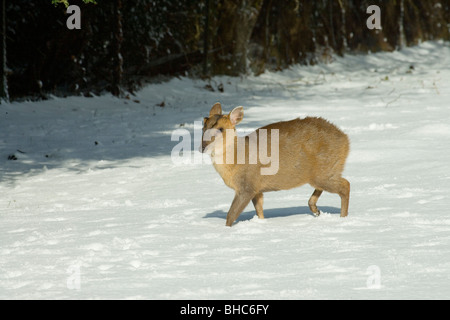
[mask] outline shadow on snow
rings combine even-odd
[[[295,215],[309,215],[314,216],[313,214],[307,206],[301,206],[299,207],[276,208],[274,209],[265,209],[264,212],[265,219],[280,218],[287,217]],[[207,214],[202,218],[208,219],[209,218],[218,218],[226,220],[227,214],[224,210],[217,210]],[[251,210],[242,213],[236,221],[237,222],[251,220],[256,214],[255,210]],[[319,210],[323,213],[324,212],[331,214],[340,214],[340,208],[324,206],[319,206]]]

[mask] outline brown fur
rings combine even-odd
[[[235,190],[235,196],[227,216],[226,226],[231,226],[252,199],[258,218],[264,218],[263,209],[263,192],[286,190],[301,186],[309,183],[315,190],[308,203],[311,211],[316,215],[320,214],[316,204],[323,191],[340,194],[341,199],[341,217],[346,217],[348,213],[350,183],[341,176],[344,169],[346,159],[349,153],[349,140],[346,134],[329,122],[321,118],[308,117],[303,119],[296,119],[289,121],[274,123],[256,130],[267,129],[267,141],[271,141],[271,129],[279,129],[279,171],[273,175],[261,175],[260,169],[269,165],[262,165],[258,156],[257,164],[249,164],[249,136],[243,137],[236,137],[235,126],[243,119],[243,111],[242,107],[235,108],[229,115],[222,115],[221,105],[217,102],[210,111],[210,116],[205,118],[204,132],[209,129],[224,129],[222,141],[218,138],[208,141],[202,140],[202,153],[208,145],[214,142],[216,152],[223,152],[223,165],[213,162],[215,168],[221,176],[227,186]],[[238,139],[245,139],[246,160],[244,164],[238,164],[236,148]],[[234,160],[233,164],[227,164],[225,159],[228,152],[234,152]],[[229,134],[233,135],[230,140],[235,142],[233,147],[226,144],[226,138]]]

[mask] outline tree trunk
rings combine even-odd
[[[210,0],[206,0],[205,10],[204,31],[204,41],[203,46],[204,44],[203,53],[204,57],[203,58],[203,76],[208,76],[208,69],[209,71],[208,64],[209,44],[209,40],[210,26],[209,28],[210,22]]]
[[[446,37],[443,38],[449,41],[450,41],[450,0],[446,0],[444,6],[445,6],[444,11],[444,22],[445,20],[448,24],[447,25],[446,32],[445,30]]]
[[[404,24],[405,11],[405,7],[404,0],[400,0],[399,7],[400,5],[399,12],[398,24],[399,36],[399,40],[398,47],[400,50],[407,46],[406,40],[406,37],[404,28],[405,22]]]
[[[4,100],[9,101],[8,87],[7,82],[7,67],[6,65],[7,61],[6,38],[6,0],[2,0],[1,9],[2,9],[1,16],[1,47],[0,54],[1,56],[0,61],[1,65],[0,90],[0,100]]]
[[[123,73],[123,57],[121,53],[121,49],[123,40],[122,17],[122,0],[115,0],[113,9],[114,13],[115,21],[113,37],[113,48],[112,53],[113,55],[112,60],[113,64],[112,73],[111,93],[116,96],[120,96],[121,92],[122,79]]]
[[[346,27],[346,9],[345,5],[342,0],[339,0],[339,4],[341,12],[341,27],[342,45],[342,53],[345,53],[349,51],[348,48],[347,34]]]
[[[220,14],[218,21],[217,35],[214,40],[214,49],[219,49],[214,56],[214,60],[213,64],[214,74],[226,74],[234,76],[247,73],[247,53],[249,41],[264,0],[223,0],[217,9]]]

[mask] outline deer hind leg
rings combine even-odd
[[[317,189],[326,191],[332,193],[338,194],[341,198],[341,217],[343,218],[348,215],[348,206],[350,198],[350,182],[340,176],[334,176],[327,180],[314,181],[314,187]],[[314,196],[315,190],[310,200],[314,205]]]
[[[309,207],[311,211],[315,216],[319,216],[321,213],[318,209],[316,204],[323,191],[319,189],[315,189],[315,190],[308,202]]]
[[[341,198],[341,217],[347,217],[348,215],[349,202],[350,192],[350,184],[346,179],[341,177],[337,184],[339,187],[338,193]]]
[[[322,189],[328,192],[338,194],[341,198],[341,217],[346,217],[348,214],[349,203],[350,191],[350,183],[345,179],[341,177],[332,177],[332,178],[320,184],[321,188]]]
[[[263,193],[258,193],[252,200],[254,206],[256,211],[256,213],[259,219],[264,219],[263,206]]]

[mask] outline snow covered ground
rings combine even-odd
[[[106,298],[135,299],[383,299],[450,298],[450,44],[440,42],[428,42],[399,52],[348,56],[328,65],[304,67],[297,66],[285,71],[244,78],[215,77],[211,82],[214,92],[205,89],[206,81],[175,79],[167,83],[149,85],[130,99],[118,99],[108,96],[89,98],[76,97],[0,105],[0,299],[102,299]],[[170,140],[175,129],[194,131],[194,121],[203,119],[215,101],[221,101],[226,111],[242,104],[246,115],[240,126],[242,132],[274,122],[308,115],[325,117],[343,129],[351,137],[351,151],[344,175],[352,183],[349,218],[339,218],[340,202],[339,196],[325,193],[317,203],[324,213],[317,219],[310,214],[307,202],[313,190],[310,186],[268,194],[265,198],[265,220],[257,220],[251,203],[232,228],[225,227],[225,220],[234,192],[226,187],[211,165],[204,163],[173,164],[170,151],[179,142]],[[225,92],[216,90],[221,83]]]

